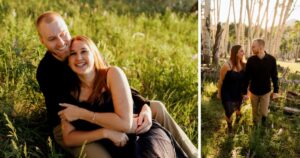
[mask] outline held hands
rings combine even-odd
[[[221,94],[219,93],[217,93],[217,99],[221,99]]]
[[[61,127],[63,132],[69,133],[69,132],[74,130],[75,129],[74,125],[73,127],[71,123],[70,125],[70,122],[66,121],[68,120],[61,119]]]
[[[248,95],[243,95],[243,101],[247,101],[249,99]]]
[[[116,131],[114,130],[104,128],[104,130],[106,137],[112,141],[115,145],[115,146],[120,147],[122,147],[126,145],[126,144],[129,139],[128,137],[125,133]]]
[[[79,107],[75,106],[71,104],[63,103],[58,104],[63,107],[65,107],[65,109],[58,112],[58,114],[62,120],[65,120],[70,122],[73,121],[80,119],[80,116],[85,109],[83,109]]]

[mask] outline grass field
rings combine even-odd
[[[195,1],[176,1],[172,0],[162,1],[155,1],[147,0],[143,1],[133,0],[121,1],[95,0],[52,0],[38,0],[18,1],[0,0],[0,111],[0,157],[8,158],[23,157],[65,157],[64,153],[56,149],[52,139],[48,139],[50,132],[46,127],[46,112],[44,100],[35,77],[37,67],[46,50],[40,43],[34,26],[35,18],[44,11],[51,10],[59,12],[65,19],[72,35],[82,34],[91,37],[95,42],[107,61],[112,65],[117,65],[125,71],[131,85],[140,91],[147,98],[160,100],[165,103],[170,113],[188,135],[195,145],[197,145],[198,135],[197,77],[197,60],[193,59],[193,55],[198,53],[198,42],[197,15],[187,12]]]
[[[277,64],[281,65],[283,67],[287,68],[287,66],[290,70],[290,71],[295,73],[296,71],[300,72],[300,63],[299,62],[295,63],[297,62],[291,62],[277,61]]]

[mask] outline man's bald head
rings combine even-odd
[[[39,36],[41,36],[40,32],[40,28],[39,28],[41,24],[42,23],[44,22],[48,24],[54,21],[54,19],[55,21],[57,17],[62,19],[63,20],[62,16],[58,13],[53,11],[49,11],[45,12],[38,17],[35,24],[37,30],[39,34]]]

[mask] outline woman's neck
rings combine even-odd
[[[233,64],[232,60],[231,62],[233,66],[233,70],[238,71],[238,72],[241,71],[242,67],[241,61],[243,61],[241,59],[237,59],[237,61],[236,65],[233,65]]]
[[[92,88],[94,83],[95,73],[95,71],[92,71],[92,72],[88,74],[80,75],[78,76],[81,82],[81,85],[79,85],[83,88]]]

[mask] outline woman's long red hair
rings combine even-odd
[[[74,41],[81,41],[85,43],[86,43],[90,50],[93,54],[94,59],[95,75],[92,92],[87,101],[87,102],[92,103],[98,102],[101,97],[102,91],[102,89],[107,87],[106,84],[106,78],[107,70],[108,66],[104,60],[95,44],[91,39],[87,37],[82,35],[79,35],[72,38],[70,48],[71,48]],[[78,98],[80,94],[80,86],[78,86],[77,90],[74,91],[77,91],[73,94],[76,94]],[[80,85],[80,82],[78,78],[79,83],[77,84]]]

